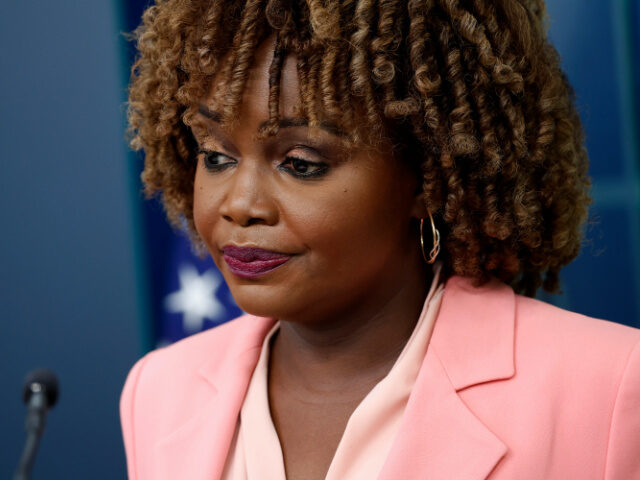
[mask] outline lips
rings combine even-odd
[[[291,259],[291,255],[257,248],[230,246],[223,247],[223,257],[228,266],[231,273],[240,277],[251,279],[259,277],[268,273],[279,267]]]

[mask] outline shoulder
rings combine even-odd
[[[630,355],[640,342],[640,330],[610,321],[594,318],[562,309],[536,299],[515,295],[515,328],[517,345],[523,348],[529,348],[537,352],[539,357],[549,357],[549,361],[557,360],[559,355],[571,364],[575,361],[580,362],[585,369],[590,368],[594,371],[616,367],[620,370],[630,359]]]
[[[480,356],[493,363],[515,363],[515,369],[520,370],[527,365],[535,365],[536,369],[547,368],[554,374],[582,372],[589,373],[618,371],[626,365],[631,353],[640,341],[640,330],[608,321],[597,319],[562,309],[536,299],[517,295],[507,284],[494,280],[476,287],[471,280],[461,277],[453,277],[448,280],[433,337],[439,353],[449,363],[461,364],[472,369]],[[461,362],[459,357],[466,358],[467,362]]]
[[[527,383],[546,396],[544,401],[539,400],[541,410],[549,406],[551,411],[564,413],[555,417],[557,429],[570,424],[570,430],[585,443],[601,437],[603,443],[601,451],[604,455],[605,479],[636,478],[640,473],[640,457],[636,454],[640,439],[640,330],[608,321],[593,318],[564,310],[534,299],[516,296],[516,334],[515,345],[516,377],[520,376],[521,385]],[[538,380],[525,382],[526,377]]]
[[[148,354],[154,363],[162,364],[163,367],[170,368],[174,366],[181,369],[192,367],[196,367],[204,361],[215,359],[221,359],[234,352],[257,345],[262,341],[261,334],[265,327],[272,324],[273,320],[248,315],[244,315],[213,328],[188,337],[165,347],[160,348]]]
[[[550,475],[549,478],[584,478],[574,472],[606,471],[605,479],[636,478],[640,473],[640,457],[636,454],[640,441],[640,330],[626,326],[568,311],[538,300],[517,295],[505,284],[495,281],[480,287],[459,279],[451,283],[448,304],[444,304],[450,318],[442,325],[438,356],[444,359],[448,374],[453,371],[459,381],[466,372],[496,368],[498,381],[479,383],[458,391],[466,403],[510,447],[510,459],[502,463],[502,472],[508,472],[527,461],[537,465],[542,458],[549,470],[573,474]],[[521,475],[508,475],[504,478],[520,478]],[[468,387],[470,382],[457,382]],[[453,352],[444,349],[453,345]]]
[[[259,347],[267,331],[273,324],[273,320],[246,315],[214,328],[192,336],[166,347],[150,352],[140,359],[129,372],[120,397],[120,416],[130,478],[137,478],[133,472],[136,459],[136,445],[148,445],[151,439],[162,438],[184,421],[185,417],[199,408],[210,396],[211,386],[208,382],[218,374],[232,370],[233,360],[245,352]]]
[[[511,378],[505,385],[514,396],[521,392],[535,392],[546,399],[553,408],[564,408],[567,402],[575,404],[575,410],[611,411],[626,382],[633,381],[640,371],[640,330],[568,311],[535,299],[516,295],[510,287],[498,281],[492,281],[481,286],[474,286],[470,280],[457,277],[448,282],[432,340],[437,352],[457,386],[469,385],[492,374],[504,379]]]
[[[150,352],[137,361],[127,376],[120,400],[120,410],[123,429],[134,410],[151,406],[163,414],[179,410],[179,406],[195,402],[206,379],[211,377],[211,368],[215,369],[214,374],[225,371],[232,359],[246,351],[260,346],[265,335],[274,321],[270,319],[245,315],[214,328],[187,338],[168,346]]]
[[[166,347],[150,352],[138,361],[128,374],[120,399],[120,416],[130,478],[137,478],[136,471],[139,460],[143,463],[150,458],[147,447],[161,438],[165,438],[195,412],[202,408],[215,390],[210,382],[218,376],[228,372],[234,377],[234,360],[247,351],[254,350],[260,345],[273,320],[245,315],[215,328],[192,336]],[[136,452],[140,447],[146,452]]]
[[[204,363],[221,363],[224,359],[260,344],[267,330],[274,321],[270,319],[244,315],[214,328],[191,336],[165,347],[149,352],[136,363],[129,373],[123,394],[127,391],[129,384],[137,384],[140,380],[140,374],[144,369],[144,378],[145,386],[155,390],[151,384],[158,383],[158,388],[166,388],[168,382],[188,382],[197,372]]]

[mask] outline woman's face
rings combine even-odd
[[[423,216],[424,208],[417,192],[419,183],[411,168],[392,157],[390,145],[383,144],[375,148],[346,148],[337,133],[319,128],[311,131],[295,114],[300,101],[295,59],[287,56],[282,75],[280,110],[283,125],[276,136],[261,138],[257,135],[261,124],[268,119],[268,78],[274,43],[269,39],[258,48],[235,124],[225,129],[217,122],[218,99],[211,93],[203,100],[194,131],[200,149],[194,187],[194,216],[196,228],[226,280],[238,305],[248,313],[296,321],[312,322],[371,306],[399,288],[410,269],[415,269],[419,242],[410,225],[411,218]]]

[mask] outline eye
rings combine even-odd
[[[292,156],[287,156],[283,162],[279,166],[280,169],[286,171],[297,178],[319,177],[327,173],[328,169],[328,164],[321,162],[315,162]]]
[[[203,155],[203,163],[205,168],[210,171],[219,171],[224,169],[236,163],[236,161],[230,157],[219,152],[213,151],[208,151],[203,150],[199,151],[199,155]]]

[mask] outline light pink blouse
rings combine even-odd
[[[435,267],[433,280],[420,317],[410,338],[389,373],[371,390],[354,411],[349,419],[326,476],[326,480],[370,480],[378,476],[389,452],[414,383],[426,354],[427,348],[439,309],[444,287],[439,282],[440,267]],[[270,340],[279,327],[278,321],[264,339],[260,357],[251,379],[243,404],[222,476],[222,480],[286,480],[282,451],[270,414],[268,399],[268,360]]]

